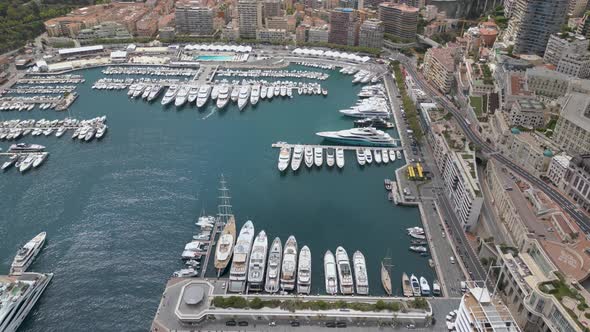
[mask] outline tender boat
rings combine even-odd
[[[291,235],[285,244],[283,255],[283,260],[282,264],[281,273],[280,286],[282,290],[286,291],[290,291],[294,290],[296,281],[297,259],[298,250],[297,243],[295,237]]]
[[[41,232],[32,239],[25,244],[21,249],[19,249],[12,263],[10,270],[10,275],[20,275],[26,271],[38,254],[43,246],[45,242],[46,236],[46,232]]]
[[[208,100],[210,96],[211,92],[211,86],[209,85],[204,85],[199,88],[199,91],[197,96],[196,103],[197,108],[200,108],[204,106]]]
[[[342,144],[358,145],[363,146],[395,146],[395,142],[389,134],[371,127],[364,128],[354,128],[346,130],[335,131],[319,132],[315,134],[327,140]]]
[[[430,288],[430,287],[425,277],[420,277],[420,285],[421,295],[424,296],[430,296],[431,291]]]
[[[279,282],[281,269],[282,257],[282,246],[280,238],[276,237],[273,241],[268,257],[268,265],[267,269],[265,287],[265,291],[269,293],[274,293],[278,292],[280,284]]]
[[[328,148],[327,150],[326,159],[327,164],[329,167],[333,167],[335,163],[335,151],[332,149]]]
[[[413,294],[413,296],[418,297],[421,295],[421,291],[420,284],[417,277],[413,274],[412,274],[410,278],[411,285]]]
[[[299,254],[298,264],[297,283],[297,292],[301,294],[309,294],[311,290],[311,254],[310,250],[308,246],[304,246],[301,250]]]
[[[303,157],[303,146],[299,145],[298,145],[294,147],[293,151],[293,155],[291,161],[291,168],[293,171],[297,171],[300,167]]]
[[[368,277],[367,274],[366,263],[364,255],[360,251],[356,251],[353,255],[353,263],[355,280],[356,288],[356,293],[360,295],[368,295],[369,291]]]
[[[358,164],[362,166],[365,165],[366,161],[365,157],[365,153],[363,149],[357,149],[356,151],[356,155]]]
[[[230,272],[228,291],[236,293],[243,293],[246,285],[248,261],[254,236],[254,227],[252,221],[248,220],[242,227],[234,248],[233,259]]]
[[[278,163],[278,170],[282,172],[286,170],[289,165],[291,154],[291,148],[289,147],[282,147],[280,150],[279,158]]]
[[[314,148],[314,163],[317,167],[321,167],[323,163],[323,149],[319,147],[315,147],[317,148]]]
[[[313,166],[313,148],[308,146],[306,146],[304,150],[304,160],[307,167],[310,168]]]
[[[324,256],[324,269],[326,292],[327,294],[334,295],[338,292],[338,288],[337,271],[336,265],[335,258],[331,251],[327,250]]]
[[[214,265],[217,270],[218,277],[224,272],[229,263],[233,253],[233,249],[236,238],[236,230],[235,219],[233,215],[230,215],[223,229],[219,239],[216,246]]]
[[[364,151],[366,163],[371,164],[373,160],[373,158],[372,153],[370,149],[365,149]]]
[[[262,291],[264,288],[265,270],[267,257],[268,247],[268,240],[265,231],[261,231],[255,239],[250,256],[250,260],[248,270],[248,289],[252,291]]]
[[[354,286],[352,272],[349,259],[347,253],[343,247],[339,246],[336,250],[336,255],[335,253],[336,260],[336,264],[339,278],[340,288],[341,293],[345,295],[351,295],[354,291]]]
[[[343,168],[345,163],[344,154],[344,150],[341,148],[337,148],[336,151],[336,164],[339,169]]]
[[[407,274],[404,272],[402,276],[402,283],[403,295],[406,297],[411,297],[413,296],[413,292],[411,283],[409,278]]]

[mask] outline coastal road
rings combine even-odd
[[[465,120],[465,113],[461,112],[458,108],[437,90],[432,87],[412,65],[404,65],[406,72],[410,74],[421,88],[456,118],[457,122],[469,140],[481,148],[481,152],[488,155],[504,165],[513,172],[544,192],[550,198],[559,204],[562,208],[580,227],[586,234],[590,234],[590,218],[585,214],[572,202],[558,191],[513,162],[509,159],[501,154],[497,153],[483,138],[481,138],[472,124]],[[410,62],[408,58],[400,54],[393,55],[404,64],[409,64]]]

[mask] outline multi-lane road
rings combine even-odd
[[[493,158],[505,166],[513,172],[544,192],[550,198],[560,205],[560,206],[580,227],[586,234],[590,234],[590,219],[571,201],[554,188],[516,164],[506,157],[501,154],[496,152],[483,138],[481,138],[472,124],[465,120],[465,115],[451,102],[437,90],[427,83],[411,64],[411,60],[400,54],[395,57],[404,65],[405,71],[412,76],[421,89],[433,97],[436,101],[456,118],[457,122],[469,140],[480,147],[482,152]]]

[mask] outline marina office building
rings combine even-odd
[[[451,206],[465,231],[469,231],[477,224],[483,203],[483,197],[478,178],[475,160],[475,152],[469,150],[468,146],[461,141],[461,137],[451,137],[452,134],[441,125],[434,124],[431,131],[434,143],[433,149],[437,167],[442,175],[444,186],[444,191],[448,195]]]

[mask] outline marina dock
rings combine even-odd
[[[272,148],[280,148],[287,147],[292,149],[297,146],[316,148],[331,149],[335,149],[339,148],[344,150],[348,150],[355,151],[360,148],[365,149],[391,150],[396,151],[403,151],[403,147],[381,147],[359,146],[355,146],[333,145],[324,145],[302,144],[294,144],[283,142],[277,142],[272,144]]]

